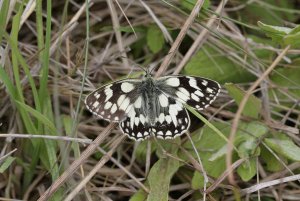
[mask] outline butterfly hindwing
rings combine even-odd
[[[120,127],[124,134],[125,134],[130,137],[129,138],[139,141],[139,140],[143,140],[149,137],[150,137],[151,131],[151,129],[147,116],[140,111],[139,109],[132,107],[126,118],[121,122],[120,123]]]
[[[132,106],[132,102],[136,100],[138,96],[137,89],[136,87],[140,84],[141,80],[131,79],[126,79],[124,80],[117,81],[99,88],[88,95],[85,100],[85,104],[90,111],[97,116],[110,121],[115,121],[117,122],[124,119],[126,115],[130,110]]]
[[[220,91],[220,85],[216,82],[212,80],[206,78],[189,76],[165,76],[157,80],[159,86],[162,91],[168,94],[172,97],[183,103],[188,105],[198,110],[202,110],[211,104],[215,99]]]
[[[182,103],[170,97],[168,97],[168,106],[164,108],[165,107],[160,107],[160,109],[157,115],[156,120],[151,130],[153,135],[154,135],[159,138],[164,139],[171,139],[183,134],[183,133],[187,131],[190,125],[190,119],[188,114],[186,110],[183,106]]]
[[[155,109],[153,121],[149,114],[136,102],[131,109],[124,121],[120,122],[120,127],[123,132],[131,138],[137,140],[143,140],[153,135],[159,138],[164,139],[171,139],[182,134],[188,130],[190,124],[190,120],[186,110],[180,102],[172,98],[165,94],[161,93],[154,100]],[[141,101],[144,102],[144,100]]]

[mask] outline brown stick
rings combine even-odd
[[[181,43],[188,30],[195,18],[199,12],[204,2],[204,0],[198,0],[191,13],[188,18],[185,22],[177,37],[169,51],[169,52],[160,66],[156,74],[156,77],[162,75],[167,68],[176,52],[176,51]]]

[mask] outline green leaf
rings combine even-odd
[[[299,67],[300,63],[300,59],[296,59],[298,60],[293,61],[292,65],[296,67],[294,68],[283,68],[277,69],[276,73],[271,74],[270,78],[278,87],[272,90],[274,91],[272,92],[277,92],[277,88],[282,88],[284,87],[289,88],[289,93],[291,93],[300,98],[300,92],[299,88],[295,88],[294,86],[300,86],[300,69]],[[279,92],[277,93],[276,93],[277,99],[280,98],[285,98],[285,95],[280,92]],[[275,95],[271,93],[270,96],[271,98]]]
[[[169,186],[172,178],[174,174],[178,169],[180,165],[178,160],[174,159],[170,157],[166,157],[164,156],[159,159],[152,167],[147,178],[149,183],[150,191],[148,196],[147,201],[168,201]],[[165,143],[169,141],[164,141],[164,146],[165,148],[167,144],[171,145],[164,149],[169,152],[171,154],[176,157],[177,155],[178,148],[178,144]],[[174,141],[173,139],[172,142]]]
[[[289,140],[273,139],[268,138],[264,140],[267,145],[273,150],[277,153],[280,154],[293,161],[300,161],[300,149],[297,145],[296,146],[292,140]]]
[[[250,95],[250,96],[246,104],[242,113],[243,115],[248,116],[254,118],[258,118],[261,108],[261,101],[253,95]],[[237,103],[238,104],[240,104],[245,94],[245,92],[241,89],[235,85],[230,83],[231,84],[225,84],[226,89],[228,90],[229,94]]]
[[[205,45],[196,53],[187,64],[184,69],[184,74],[189,75],[201,76],[204,77],[219,81],[221,83],[229,82],[238,83],[242,83],[246,82],[253,81],[255,77],[239,65],[230,60],[227,55],[221,54],[212,48]]]
[[[203,174],[197,171],[195,171],[193,177],[192,176],[192,181],[191,183],[192,189],[196,190],[200,189],[204,187],[204,178]]]
[[[154,26],[150,26],[147,31],[147,44],[150,49],[153,53],[155,53],[159,52],[162,48],[164,46],[165,42],[163,34],[159,28],[157,26],[153,25]]]
[[[257,164],[256,162],[256,158],[250,158],[252,159],[248,160],[242,164],[238,167],[237,172],[243,181],[247,182],[248,181],[253,178],[256,174],[256,168]]]
[[[284,167],[272,153],[267,149],[263,146],[261,148],[261,153],[260,155],[262,159],[265,163],[266,165],[266,170],[273,172],[277,172],[283,170],[284,168]]]
[[[28,112],[32,114],[34,116],[40,121],[47,127],[50,129],[51,133],[56,133],[56,129],[54,125],[49,119],[39,112],[31,107],[25,104],[18,101],[16,101],[17,105],[21,106],[24,109]]]
[[[239,5],[246,5],[242,8],[244,9],[239,9],[239,11],[237,11],[239,20],[247,24],[256,24],[258,20],[263,21],[269,24],[273,24],[284,23],[284,19],[286,21],[291,21],[289,22],[296,20],[295,16],[299,16],[294,12],[299,13],[299,11],[295,10],[292,12],[288,12],[295,7],[294,6],[294,5],[288,1],[269,0],[259,1],[252,1],[252,2],[248,4],[246,0],[241,0]]]
[[[288,45],[292,45],[294,47],[298,47],[300,44],[300,32],[293,34],[289,34],[283,38],[283,40],[284,44]]]
[[[286,45],[298,46],[300,43],[300,25],[299,25],[292,29],[287,27],[273,26],[265,24],[261,22],[258,22],[258,26],[264,31],[266,35],[276,42],[282,43]]]
[[[137,160],[137,161],[143,164],[146,162],[147,148],[149,141],[145,141],[147,140],[140,142],[136,148],[134,154],[135,152],[135,156]],[[156,143],[151,143],[151,150],[150,150],[152,154],[156,149]]]
[[[197,149],[202,161],[204,168],[209,176],[215,177],[219,177],[226,169],[225,159],[227,142],[219,135],[213,130],[209,126],[205,125],[202,129],[198,129],[191,134],[192,140],[194,144]],[[268,128],[262,124],[258,122],[246,122],[241,121],[238,128],[234,142],[234,146],[238,146],[237,150],[241,153],[234,152],[234,159],[241,158],[259,155],[260,150],[257,146],[258,141],[257,139],[268,132]],[[217,129],[227,137],[230,134],[231,126],[225,123],[219,122],[209,122]],[[182,146],[186,149],[195,157],[196,157],[194,152],[190,141],[186,141]],[[185,159],[185,155],[183,153],[179,152],[181,158]],[[251,141],[252,142],[251,146],[248,146],[247,141]]]
[[[147,197],[147,193],[144,191],[140,189],[140,190],[135,193],[130,199],[129,201],[145,201]]]
[[[14,157],[8,156],[4,161],[3,163],[1,160],[2,165],[1,163],[0,169],[0,173],[3,174],[7,168],[9,168],[12,163],[16,158]]]
[[[7,17],[7,16],[9,9],[10,2],[9,0],[5,0],[1,2],[3,3],[2,4],[0,10],[0,28],[1,26],[0,33],[0,44],[2,44],[2,41],[3,33],[6,29],[6,22],[8,22]]]
[[[218,152],[213,153],[208,160],[213,162],[214,161],[220,158],[226,154],[227,153],[227,149],[228,149],[227,145],[225,145],[218,150],[216,151]]]
[[[226,168],[225,159],[224,155],[213,158],[212,156],[222,148],[227,145],[227,142],[208,126],[207,125],[200,129],[197,130],[191,134],[192,140],[199,153],[202,162],[205,170],[209,176],[218,177],[224,172]],[[218,122],[210,122],[215,127],[222,133],[226,136],[228,136],[230,129],[230,125],[224,123]],[[182,146],[186,149],[196,158],[196,155],[191,143],[188,139]],[[185,154],[180,152],[180,158],[185,158]],[[210,159],[214,159],[213,161]]]
[[[239,156],[242,158],[247,158],[254,155],[258,156],[260,153],[260,148],[256,146],[258,145],[258,144],[254,138],[250,139],[245,141],[240,144],[238,148],[239,152]]]

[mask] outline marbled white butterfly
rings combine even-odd
[[[155,79],[147,72],[143,79],[123,79],[101,87],[89,94],[85,100],[85,104],[90,111],[97,116],[106,120],[114,122],[119,122],[121,130],[130,138],[136,140],[143,140],[153,135],[159,138],[166,139],[171,139],[180,135],[187,131],[190,125],[190,120],[189,115],[183,105],[186,104],[198,110],[202,110],[211,104],[216,98],[220,90],[220,85],[215,81],[200,77],[177,75],[167,76]]]

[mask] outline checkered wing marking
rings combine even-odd
[[[137,91],[137,87],[141,82],[140,80],[132,79],[126,79],[117,81],[99,88],[88,95],[85,100],[86,107],[94,114],[99,117],[105,119],[109,121],[113,121],[117,122],[123,120],[132,107],[132,103],[136,100],[138,96]]]
[[[138,109],[132,108],[129,113],[127,117],[121,122],[120,123],[120,127],[124,134],[128,136],[130,138],[134,140],[140,141],[148,138],[149,136],[150,138],[151,131],[151,127],[146,116],[140,113]]]
[[[124,121],[120,122],[120,127],[123,132],[132,139],[140,141],[146,139],[152,135],[162,139],[171,139],[180,135],[187,131],[190,125],[190,120],[186,110],[180,102],[172,98],[165,94],[161,93],[155,97],[154,104],[157,107],[152,111],[157,111],[153,113],[154,117],[154,121],[151,123],[150,116],[151,111],[146,112],[140,105],[137,100],[134,105],[134,106],[130,111]],[[144,99],[140,101],[144,104]]]
[[[186,76],[165,76],[157,80],[159,88],[165,93],[169,95],[177,100],[194,108],[198,110],[202,110],[211,104],[216,98],[220,91],[220,85],[215,81],[208,79],[200,77]]]
[[[183,106],[182,103],[170,97],[168,97],[168,106],[166,107],[160,107],[160,110],[156,119],[155,123],[152,127],[152,133],[157,137],[163,139],[171,139],[181,135],[188,130],[188,129],[190,125],[190,119],[188,114],[186,110]]]

